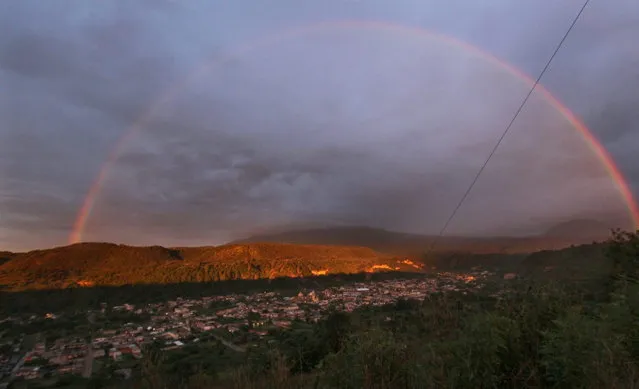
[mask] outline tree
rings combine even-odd
[[[612,238],[609,243],[608,249],[606,255],[612,260],[614,265],[613,274],[614,281],[622,281],[626,280],[634,282],[637,282],[639,278],[639,231],[633,233],[619,230],[612,231]]]
[[[341,349],[346,338],[352,330],[352,325],[350,316],[344,312],[332,311],[322,323],[322,338],[328,346],[331,352],[337,352]]]
[[[260,321],[261,320],[261,316],[258,312],[252,311],[250,311],[247,316],[248,324],[248,326],[250,329],[254,328],[256,322]]]

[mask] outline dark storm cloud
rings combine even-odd
[[[423,27],[468,41],[537,76],[581,2],[495,1],[291,1],[229,2],[179,1],[51,2],[14,0],[0,4],[0,119],[0,195],[0,245],[11,249],[63,244],[83,199],[117,140],[134,126],[139,125],[110,170],[87,226],[86,239],[177,245],[215,243],[274,226],[318,224],[362,224],[423,233],[438,232],[526,92],[525,86],[502,72],[463,53],[417,37],[364,30],[310,33],[239,54],[240,45],[286,28],[337,19],[380,20]],[[475,233],[530,232],[597,207],[596,217],[618,217],[623,209],[606,173],[556,111],[536,97],[509,136],[460,213],[452,232]],[[639,5],[630,0],[594,2],[574,30],[543,83],[581,117],[615,157],[637,193],[639,188],[637,117],[639,62],[635,41],[639,33]],[[185,85],[181,83],[205,63],[217,64]]]

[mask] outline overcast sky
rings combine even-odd
[[[575,0],[463,0],[242,0],[214,1],[194,0],[82,1],[7,0],[0,3],[0,248],[20,250],[66,244],[76,216],[90,187],[118,140],[137,123],[139,128],[122,147],[105,180],[87,223],[83,239],[138,244],[187,245],[216,244],[272,228],[314,225],[364,225],[425,234],[440,230],[527,92],[528,85],[484,58],[444,41],[405,30],[344,23],[339,20],[379,21],[426,29],[470,43],[506,61],[536,78],[582,3]],[[449,233],[479,235],[536,233],[555,223],[577,218],[594,218],[629,227],[628,210],[604,167],[570,123],[539,94],[534,94],[452,224]],[[589,126],[620,166],[636,196],[639,192],[639,50],[639,4],[634,0],[593,0],[541,83]],[[299,28],[323,23],[323,27]]]

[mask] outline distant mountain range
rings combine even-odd
[[[609,238],[612,229],[604,223],[599,221],[587,219],[581,219],[579,220],[572,220],[555,225],[546,232],[545,236],[559,238],[567,238],[585,240],[599,240]]]
[[[268,242],[299,244],[340,245],[368,247],[381,252],[398,255],[419,255],[429,251],[438,252],[506,253],[524,253],[542,250],[563,248],[575,244],[588,243],[605,240],[610,236],[610,229],[600,222],[589,220],[574,220],[556,225],[543,234],[525,237],[477,237],[447,236],[439,237],[395,232],[374,228],[357,226],[349,227],[337,227],[317,228],[261,234],[238,240],[232,243],[245,243]]]

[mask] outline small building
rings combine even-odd
[[[104,349],[94,349],[93,352],[93,357],[96,358],[100,358],[105,357],[106,353]]]
[[[121,360],[122,356],[122,352],[121,351],[114,348],[112,348],[109,352],[109,357],[116,361]]]

